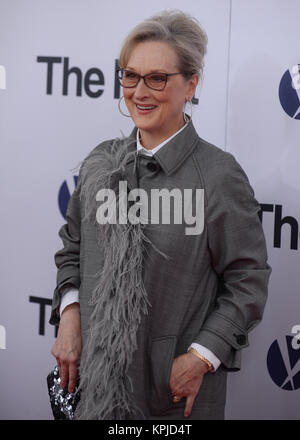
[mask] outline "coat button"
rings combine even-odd
[[[157,171],[159,168],[158,164],[157,164],[153,162],[148,162],[147,165],[146,165],[149,170],[153,172]]]
[[[238,344],[240,345],[244,345],[246,342],[246,336],[242,334],[236,335],[235,333],[234,335]]]

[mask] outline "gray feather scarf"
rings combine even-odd
[[[128,389],[130,379],[125,375],[132,361],[134,352],[137,348],[137,330],[140,323],[142,314],[147,314],[149,303],[143,282],[142,275],[143,254],[145,250],[144,243],[149,243],[164,257],[169,258],[156,248],[145,235],[143,231],[143,223],[131,224],[128,220],[126,224],[97,224],[99,244],[103,250],[104,264],[96,275],[95,289],[92,294],[91,304],[94,308],[90,320],[90,332],[82,353],[80,367],[80,388],[81,398],[75,413],[75,419],[96,419],[100,420],[125,419],[127,415],[145,417],[136,406]],[[85,207],[83,221],[88,220],[95,224],[96,208],[96,194],[99,189],[106,188],[113,189],[118,199],[119,195],[118,188],[119,181],[124,179],[124,170],[128,159],[136,155],[136,151],[128,152],[129,141],[134,142],[131,138],[114,140],[108,149],[104,148],[95,155],[89,156],[83,163],[81,170],[81,190],[80,197]]]

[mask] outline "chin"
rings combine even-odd
[[[137,127],[141,130],[148,131],[154,131],[158,129],[159,127],[158,125],[152,122],[143,120],[142,118],[138,117],[137,118],[133,118],[133,121]]]

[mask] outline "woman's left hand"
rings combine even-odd
[[[202,382],[204,375],[209,369],[206,363],[193,354],[188,352],[188,353],[179,356],[174,359],[172,366],[170,378],[170,383],[169,383],[172,395],[181,398],[186,397],[186,404],[184,412],[185,417],[189,416],[192,410],[193,404]]]

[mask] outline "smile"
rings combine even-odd
[[[157,106],[144,105],[140,105],[136,104],[136,106],[139,111],[140,112],[144,113],[149,112],[156,108]]]

